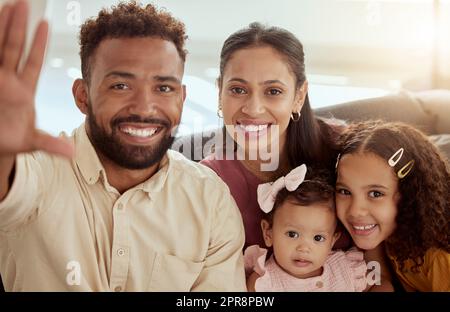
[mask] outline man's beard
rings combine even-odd
[[[88,103],[88,113],[87,120],[90,131],[90,138],[94,147],[106,157],[123,168],[136,170],[148,168],[160,162],[163,157],[174,141],[174,136],[171,135],[171,123],[165,120],[152,118],[142,118],[137,115],[131,115],[127,117],[119,117],[111,120],[110,125],[112,133],[108,134],[97,122],[91,107],[91,103]],[[120,124],[124,122],[149,123],[163,128],[157,131],[167,131],[167,135],[162,136],[160,140],[153,142],[151,146],[140,146],[127,144],[122,142],[118,134]]]

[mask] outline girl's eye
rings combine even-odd
[[[344,189],[337,189],[337,193],[341,195],[345,195],[347,196],[352,194],[348,191],[349,190]]]
[[[238,87],[234,87],[230,89],[232,93],[239,94],[246,94],[246,93],[245,89]]]
[[[278,95],[282,93],[279,89],[269,89],[268,92],[269,95]]]
[[[325,241],[325,237],[321,235],[315,235],[314,238],[314,240],[318,242],[322,242]]]
[[[158,89],[160,92],[167,93],[172,91],[173,90],[170,86],[164,85],[163,86],[159,86]]]
[[[378,191],[370,191],[369,193],[369,197],[375,198],[382,197],[384,194]]]
[[[119,83],[114,85],[110,88],[117,90],[125,90],[130,88],[125,84],[123,83]]]
[[[298,233],[294,231],[289,231],[285,233],[287,234],[286,235],[290,238],[297,238],[299,237],[299,233]]]

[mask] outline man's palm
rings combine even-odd
[[[54,138],[35,128],[35,116],[34,99],[38,80],[44,57],[49,25],[44,21],[40,22],[33,41],[29,55],[22,69],[19,69],[19,64],[24,52],[28,11],[28,4],[24,1],[19,1],[12,5],[4,5],[0,13],[0,156],[13,155],[23,152],[28,152],[40,149],[53,153],[69,156],[73,155],[73,148],[69,143],[59,138]]]

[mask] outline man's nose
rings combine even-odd
[[[157,98],[153,93],[150,87],[141,87],[136,89],[134,95],[133,95],[131,104],[129,108],[129,112],[136,115],[143,116],[151,116],[155,112],[157,105]]]

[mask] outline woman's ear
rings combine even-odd
[[[216,85],[218,89],[218,100],[220,104],[221,98],[222,86],[222,82],[221,77],[218,77],[216,80]]]
[[[272,227],[267,220],[263,219],[261,222],[261,226],[264,240],[267,247],[271,247],[273,243],[273,236],[272,238],[273,233],[272,231]]]
[[[306,96],[308,93],[308,82],[309,81],[305,80],[301,87],[297,89],[296,93],[294,109],[293,112],[295,112],[299,113],[301,110],[304,104],[306,97]]]
[[[84,80],[82,79],[76,79],[73,84],[72,89],[73,96],[77,106],[81,112],[85,115],[87,115],[88,111],[88,92],[86,84]]]

